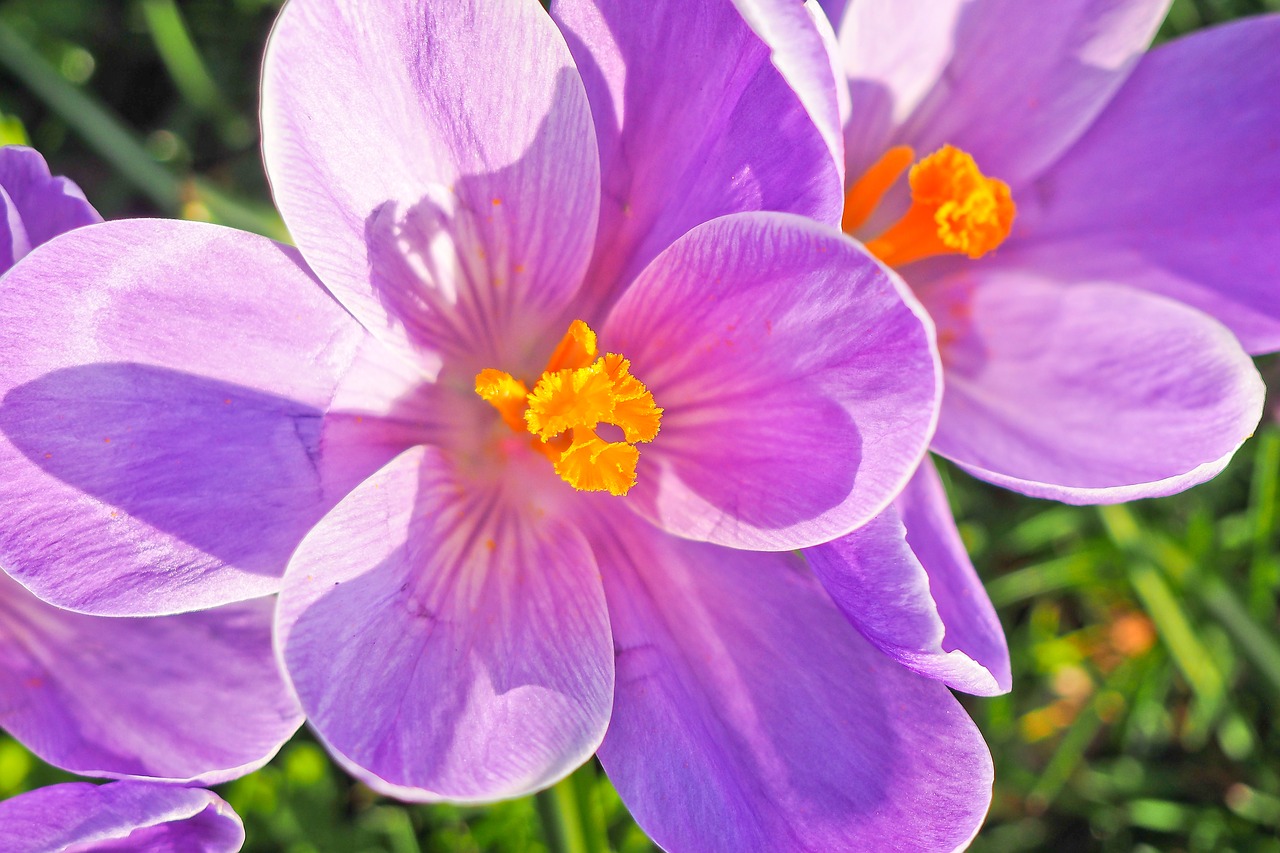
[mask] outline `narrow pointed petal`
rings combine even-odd
[[[847,127],[846,148],[849,178],[856,178],[894,144],[912,145],[922,156],[949,143],[973,154],[984,170],[1017,188],[1036,175],[1077,139],[1112,97],[1154,35],[1169,6],[1169,0],[1064,0],[1053,5],[1053,26],[1046,26],[1043,7],[1020,0],[866,0],[848,4],[837,27],[850,83],[853,119]]]
[[[578,289],[595,234],[599,195],[598,159],[585,92],[564,42],[542,9],[524,0],[316,0],[285,5],[271,35],[264,66],[262,117],[265,161],[275,200],[304,257],[335,296],[376,336],[429,353],[470,352],[490,364],[520,359]]]
[[[101,217],[87,201],[79,187],[67,178],[52,176],[42,156],[36,150],[23,146],[0,146],[0,195],[3,199],[4,216],[0,216],[0,273],[19,260],[32,248],[74,228],[103,221]]]
[[[744,211],[773,210],[797,213],[831,224],[838,223],[843,202],[840,175],[821,129],[804,105],[819,101],[822,84],[809,78],[830,72],[816,62],[821,43],[814,28],[803,32],[805,12],[801,4],[776,4],[778,8],[741,0],[756,24],[782,20],[788,29],[784,37],[803,42],[783,46],[784,34],[773,33],[774,46],[762,39],[730,0],[691,3],[680,0],[657,0],[640,4],[616,0],[556,0],[552,9],[586,83],[599,144],[603,189],[600,230],[587,286],[593,301],[606,305],[659,253],[692,227],[721,215]],[[805,94],[798,96],[787,79],[794,79]],[[771,46],[782,69],[771,62]]]
[[[408,800],[483,801],[523,796],[564,776],[595,752],[607,726],[613,685],[612,649],[606,607],[597,569],[585,542],[575,530],[540,514],[537,493],[477,486],[459,479],[437,450],[421,446],[403,454],[349,496],[304,541],[288,570],[277,616],[277,649],[313,726],[351,773],[382,793]],[[538,469],[550,486],[564,489],[547,470]]]
[[[937,322],[947,383],[934,449],[982,479],[1031,495],[1074,503],[1106,503],[1170,494],[1210,478],[1222,469],[1259,422],[1265,389],[1257,371],[1232,334],[1208,315],[1163,297],[1107,282],[1060,285],[1038,278],[1027,270],[985,270],[934,284],[921,295]]]
[[[1249,19],[1182,38],[1149,53],[1088,133],[1038,181],[1017,239],[1008,245],[1008,262],[1032,266],[1062,281],[1117,280],[1177,299],[1211,314],[1229,327],[1252,354],[1280,350],[1280,167],[1280,49],[1280,15]]]
[[[654,262],[617,304],[601,337],[601,347],[625,354],[664,412],[661,431],[653,443],[642,447],[636,486],[626,500],[633,509],[671,533],[733,547],[783,551],[825,542],[865,523],[885,508],[918,467],[933,427],[939,380],[932,340],[921,310],[897,281],[845,236],[789,215],[760,213],[725,217],[693,230]]]
[[[213,785],[245,774],[265,764],[303,721],[298,706],[276,668],[271,641],[272,601],[244,602],[197,613],[145,618],[104,618],[72,613],[41,602],[16,583],[0,575],[0,726],[47,762],[85,776],[146,777]]]
[[[69,850],[85,853],[113,851],[146,851],[150,853],[236,853],[244,843],[245,835],[241,821],[228,804],[212,792],[194,788],[135,782],[118,782],[101,785],[69,783],[46,787],[0,802],[0,849],[8,853],[42,853]]]
[[[292,249],[252,235],[206,224],[136,219],[78,229],[36,250],[6,276],[0,310],[0,506],[0,566],[43,598],[71,609],[108,615],[170,614],[275,592],[288,557],[306,532],[344,493],[382,461],[345,457],[346,438],[328,435],[324,415],[340,381],[368,341],[366,334],[322,289]]]
[[[840,614],[795,556],[732,551],[655,534],[623,519],[591,539],[604,575],[617,650],[617,693],[609,731],[598,756],[634,818],[657,843],[670,850],[735,851],[789,848],[812,850],[951,850],[967,844],[980,826],[991,799],[992,759],[978,731],[946,688],[907,671],[865,642]]]
[[[997,615],[965,551],[934,465],[927,459],[904,491],[887,511],[849,536],[804,551],[806,560],[833,600],[868,641],[909,669],[971,694],[991,696],[1011,690],[1011,670],[1007,644]]]

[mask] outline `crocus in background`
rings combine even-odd
[[[1169,5],[1161,0],[1074,0],[1037,4],[1008,0],[833,0],[824,4],[838,34],[836,58],[844,77],[829,101],[843,111],[847,191],[842,226],[903,277],[936,322],[945,388],[933,450],[976,476],[1030,495],[1076,503],[1114,502],[1175,492],[1216,475],[1259,422],[1264,386],[1247,355],[1280,348],[1280,103],[1273,94],[1280,81],[1280,18],[1262,18],[1195,35],[1142,55]],[[998,621],[960,542],[936,471],[927,460],[892,509],[849,537],[805,552],[811,566],[841,608],[874,644],[912,669],[969,692],[988,694],[1010,689],[1008,655]]]
[[[0,802],[0,851],[7,853],[34,853],[132,851],[151,853],[234,853],[242,848],[245,836],[241,821],[228,804],[207,790],[140,782],[123,781],[104,784],[66,783],[37,790]]]
[[[1009,0],[833,0],[825,4],[837,31],[848,92],[845,133],[848,192],[843,225],[904,277],[936,322],[946,384],[934,450],[980,478],[1032,495],[1075,503],[1111,502],[1173,493],[1217,474],[1258,422],[1264,388],[1247,354],[1280,349],[1280,103],[1273,95],[1280,78],[1280,18],[1260,18],[1196,34],[1143,54],[1169,6],[1168,0],[1069,0],[1032,4]]]
[[[271,646],[271,603],[251,601],[203,612],[150,618],[103,618],[71,612],[46,604],[0,572],[0,726],[49,763],[85,775],[147,777],[215,783],[239,776],[264,764],[301,724],[301,712],[275,667]],[[37,245],[73,228],[102,221],[73,182],[51,175],[42,157],[31,148],[0,147],[0,199],[6,206],[7,247],[19,259]],[[22,403],[22,392],[14,389],[3,400],[6,433],[42,443],[39,458],[56,473],[59,456],[77,442],[98,444],[111,451],[95,424],[71,424],[65,438],[44,440],[49,423],[65,418],[68,412],[38,413]],[[8,527],[0,536],[49,552],[65,547],[59,533],[39,543],[30,540],[33,531]],[[75,330],[47,317],[35,320],[55,343]],[[2,468],[6,490],[23,480],[20,468],[6,460]],[[119,511],[104,507],[98,517],[112,525]],[[0,303],[11,297],[7,277],[0,279]],[[20,365],[25,357],[6,351],[7,364]],[[94,306],[86,301],[79,309],[92,313]],[[80,473],[101,477],[101,468]],[[118,434],[117,441],[128,443],[131,436]],[[85,561],[83,571],[92,571],[93,561]],[[90,398],[100,389],[85,389]]]
[[[0,561],[23,583],[54,602],[121,615],[212,606],[283,586],[277,617],[277,652],[318,734],[347,768],[378,791],[406,799],[472,802],[519,796],[554,782],[595,751],[638,821],[661,845],[674,850],[956,848],[975,834],[990,801],[992,762],[980,735],[945,686],[902,669],[854,632],[793,551],[841,536],[881,513],[919,465],[934,426],[939,380],[932,334],[901,285],[833,227],[843,199],[837,160],[791,85],[822,62],[789,62],[785,79],[756,33],[777,7],[754,9],[751,27],[730,3],[561,3],[550,20],[536,3],[517,0],[290,0],[276,25],[264,63],[263,146],[274,195],[299,249],[206,224],[116,221],[79,230],[33,252],[5,280],[0,343],[0,461],[19,473],[0,487]]]

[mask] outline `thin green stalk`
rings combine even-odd
[[[120,119],[94,99],[69,82],[54,68],[9,24],[0,20],[0,64],[24,83],[121,174],[159,207],[169,213],[177,213],[182,201],[181,180],[155,161],[143,145]]]
[[[161,59],[184,99],[205,112],[221,117],[227,116],[230,112],[225,100],[199,54],[175,0],[140,0],[144,20]]]
[[[535,803],[549,846],[553,853],[608,853],[609,846],[601,810],[593,795],[596,782],[595,766],[589,762],[573,774],[553,786],[535,795]]]

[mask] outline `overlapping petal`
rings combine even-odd
[[[1007,248],[1009,259],[1062,281],[1078,281],[1103,276],[1169,296],[1212,314],[1228,326],[1253,354],[1280,350],[1280,214],[1280,157],[1275,153],[1280,145],[1280,15],[1250,19],[1179,39],[1148,54],[1086,135],[1038,180],[1021,212],[1023,223]]]
[[[608,720],[614,678],[608,617],[598,571],[582,535],[547,511],[542,493],[512,483],[484,485],[469,481],[435,448],[419,447],[406,452],[347,497],[305,540],[289,567],[277,617],[277,649],[315,729],[353,773],[376,789],[403,799],[473,801],[519,796],[548,785],[587,759],[601,742]],[[540,456],[531,475],[549,487],[553,498],[567,493]]]
[[[688,229],[720,215],[744,211],[771,210],[799,213],[832,224],[839,222],[842,199],[841,178],[821,129],[804,107],[811,103],[823,125],[835,98],[828,85],[826,99],[819,94],[830,65],[817,32],[800,3],[789,9],[743,1],[741,5],[768,27],[784,73],[771,60],[771,46],[755,32],[730,0],[694,3],[666,0],[638,4],[617,0],[556,0],[551,10],[565,34],[587,88],[599,143],[603,190],[600,229],[587,285],[592,304],[608,304],[649,262]],[[804,95],[798,97],[787,81],[797,82]]]
[[[642,450],[637,486],[627,498],[629,505],[670,533],[736,547],[781,551],[816,544],[848,532],[882,511],[915,471],[929,439],[939,380],[932,341],[920,308],[901,286],[852,241],[831,230],[789,215],[757,213],[722,218],[695,229],[657,259],[618,302],[601,336],[603,347],[624,353],[665,411],[660,436]]]
[[[0,725],[47,762],[84,775],[158,778],[212,784],[238,777],[266,763],[303,721],[297,704],[276,670],[271,648],[271,603],[263,600],[230,605],[203,612],[151,618],[103,618],[73,613],[46,605],[0,573]]]
[[[1001,625],[959,537],[943,488],[932,462],[928,458],[890,509],[849,536],[804,551],[807,562],[841,610],[872,645],[912,670],[969,693],[988,696],[1010,691],[1011,671],[1008,649]]]
[[[1027,494],[1074,503],[1114,502],[1173,493],[1210,478],[1222,468],[1259,421],[1265,389],[1252,362],[1229,331],[1207,315],[1166,298],[1108,282],[1059,285],[1022,268],[988,267],[933,283],[920,294],[937,322],[947,385],[933,449],[983,479]]]
[[[78,853],[105,853],[109,851],[146,851],[150,853],[236,853],[246,840],[242,822],[227,803],[211,792],[199,789],[135,782],[118,782],[101,785],[70,783],[46,787],[0,802],[0,848],[7,853],[43,853],[74,850]]]
[[[529,346],[578,289],[594,238],[599,200],[598,158],[584,89],[563,40],[538,4],[512,0],[317,0],[285,6],[273,32],[264,64],[262,115],[265,159],[275,199],[304,257],[333,293],[373,334],[430,353],[468,354],[488,363],[527,359]]]
[[[0,271],[6,270],[35,247],[73,228],[100,222],[101,218],[85,198],[79,187],[67,178],[52,176],[42,156],[33,149],[22,146],[0,146]]]
[[[661,536],[619,513],[591,539],[603,572],[617,650],[617,684],[612,721],[598,755],[636,821],[663,847],[670,850],[731,851],[789,848],[816,850],[949,850],[962,846],[976,834],[991,800],[992,764],[979,732],[944,686],[908,672],[866,643],[845,621],[798,559],[792,555],[747,553]]]
[[[387,457],[346,459],[341,437],[326,441],[323,416],[339,382],[368,341],[366,334],[319,286],[293,250],[264,238],[204,224],[150,220],[112,222],[80,229],[36,250],[6,276],[0,311],[0,464],[0,566],[43,598],[72,609],[115,616],[178,612],[273,593],[292,549],[324,512]],[[361,440],[379,441],[372,422]]]
[[[851,89],[853,119],[846,129],[846,152],[849,177],[860,175],[893,144],[909,144],[923,155],[950,143],[971,153],[985,170],[1017,188],[1058,157],[1085,130],[1123,82],[1163,19],[1170,0],[1064,0],[1053,5],[1051,24],[1047,24],[1043,6],[1018,0],[864,0],[847,4],[837,27]]]

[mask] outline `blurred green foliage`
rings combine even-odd
[[[997,770],[995,800],[977,852],[1044,849],[1280,851],[1280,652],[1280,426],[1267,423],[1218,479],[1176,497],[1115,507],[1077,508],[1021,498],[943,468],[964,537],[1008,631],[1015,677],[1013,694],[993,699],[962,699],[991,743]],[[0,142],[29,142],[44,152],[55,172],[72,176],[106,217],[158,214],[213,220],[282,237],[284,230],[271,207],[257,147],[256,103],[260,54],[280,0],[5,0],[0,3]],[[395,804],[353,783],[304,731],[265,769],[220,789],[247,822],[249,851],[570,851],[637,853],[652,849],[594,762],[540,797],[479,808]],[[1240,16],[1280,10],[1280,0],[1175,0],[1161,40]],[[13,741],[0,737],[0,797],[72,777],[38,762]],[[1280,385],[1280,360],[1259,361],[1273,389]]]

